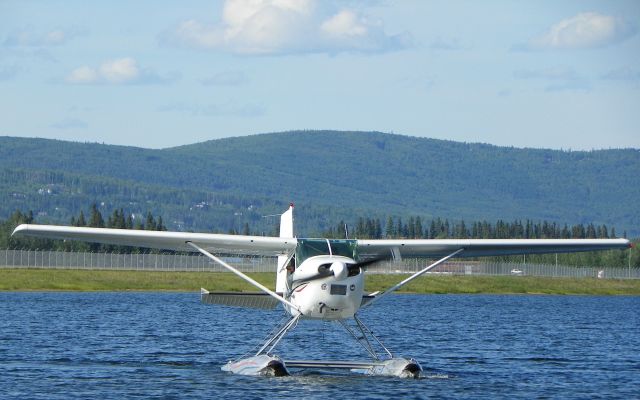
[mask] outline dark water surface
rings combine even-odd
[[[417,380],[360,376],[354,374],[301,371],[295,376],[282,378],[242,377],[222,372],[219,367],[229,359],[241,356],[258,344],[282,316],[280,311],[269,312],[200,305],[198,294],[150,293],[0,293],[0,398],[32,399],[217,398],[390,398],[640,398],[640,297],[407,295],[391,296],[360,315],[393,352],[418,359],[425,369],[425,378]],[[335,323],[304,321],[281,344],[279,353],[284,358],[366,359],[357,346]]]

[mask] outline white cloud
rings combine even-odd
[[[99,78],[98,72],[95,69],[88,66],[82,66],[75,69],[67,76],[66,81],[72,83],[92,83],[96,82]]]
[[[64,42],[66,38],[65,32],[61,30],[55,30],[47,33],[44,38],[44,42],[48,44],[55,45],[59,44],[64,43]]]
[[[270,54],[357,52],[383,52],[406,47],[408,43],[407,34],[391,36],[386,34],[381,23],[377,21],[372,21],[354,10],[344,9],[334,12],[326,12],[326,3],[319,3],[314,0],[227,0],[223,6],[222,21],[214,24],[201,22],[192,19],[181,22],[177,26],[161,35],[160,40],[165,43],[179,46],[222,50],[240,54]]]
[[[175,29],[172,36],[167,39],[177,44],[178,43],[201,48],[212,48],[220,46],[224,44],[223,37],[223,31],[213,26],[209,25],[203,24],[195,20],[187,20],[179,24]]]
[[[356,13],[350,10],[342,10],[322,23],[320,27],[323,32],[333,37],[344,37],[365,36],[368,32],[366,25],[366,21],[362,20]]]
[[[99,71],[100,76],[110,83],[124,83],[132,81],[139,77],[140,73],[137,63],[133,58],[128,57],[119,59],[107,61],[100,66]]]
[[[3,42],[4,47],[45,47],[56,46],[64,44],[73,38],[83,35],[85,30],[78,28],[69,28],[67,29],[56,29],[44,32],[38,32],[29,29],[25,29],[12,32],[7,36]]]
[[[635,28],[622,18],[604,15],[594,12],[585,12],[563,20],[554,25],[544,34],[538,37],[531,39],[528,44],[520,47],[521,49],[528,50],[567,49],[585,49],[605,47],[622,41],[635,34]]]
[[[73,70],[66,76],[66,82],[74,84],[158,84],[171,82],[178,78],[178,75],[174,73],[164,77],[160,76],[153,71],[149,69],[140,68],[136,60],[130,57],[125,57],[117,59],[105,61],[99,67],[83,66],[79,67]]]

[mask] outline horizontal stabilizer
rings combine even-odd
[[[201,293],[201,302],[205,304],[215,304],[238,307],[262,309],[274,309],[279,303],[279,301],[266,293],[258,292],[209,292],[202,288]]]
[[[375,299],[376,295],[380,292],[376,292],[368,295],[363,295],[361,305],[361,307]]]

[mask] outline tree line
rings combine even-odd
[[[156,219],[151,212],[147,212],[145,222],[139,218],[135,218],[134,214],[125,214],[122,208],[114,210],[107,220],[105,221],[100,211],[94,202],[90,208],[88,222],[82,209],[77,216],[71,216],[70,226],[85,227],[112,228],[119,229],[132,229],[143,230],[166,231],[166,227],[164,224],[161,215]]]
[[[24,212],[17,210],[5,221],[0,224],[0,248],[30,249],[72,251],[117,252],[142,252],[147,250],[125,246],[119,246],[73,241],[52,240],[48,239],[25,237],[12,237],[11,234],[18,225],[35,223],[35,219],[32,211]],[[113,210],[106,220],[94,202],[90,207],[86,218],[82,209],[77,216],[71,216],[70,225],[77,227],[86,227],[167,231],[161,216],[155,217],[148,211],[144,220],[131,214],[126,214],[122,208]]]
[[[525,239],[548,238],[566,239],[573,238],[617,238],[616,229],[605,225],[583,224],[570,225],[546,221],[516,220],[510,222],[499,220],[494,223],[484,221],[466,222],[462,220],[454,221],[437,217],[427,221],[418,216],[412,216],[403,220],[401,217],[387,217],[383,225],[380,218],[361,217],[351,226],[343,221],[323,232],[321,236],[331,238],[341,238],[380,239],[384,238],[431,239],[467,238],[472,239],[493,239],[520,238]],[[24,212],[18,210],[13,213],[10,218],[0,223],[0,248],[106,252],[148,252],[148,249],[131,247],[25,237],[10,237],[16,226],[36,222],[32,211]],[[86,214],[82,210],[70,219],[70,226],[165,231],[166,227],[161,216],[155,216],[148,211],[144,219],[124,212],[122,208],[113,210],[105,219],[96,204],[92,204]],[[640,267],[640,245],[628,251],[591,252],[555,255],[527,255],[526,260],[533,263],[558,263],[563,265],[592,266],[600,265],[626,267],[630,264],[634,268]],[[522,256],[493,257],[495,261],[519,262],[524,261]],[[262,233],[254,232],[246,222],[240,232],[233,230],[228,233],[236,233],[260,235]]]

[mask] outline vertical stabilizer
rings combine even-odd
[[[292,255],[282,255],[278,257],[277,277],[276,284],[276,292],[281,293],[285,293],[287,290],[287,265]],[[289,209],[281,215],[280,228],[280,237],[292,238],[294,237],[293,226],[293,212],[294,206],[291,202]]]
[[[289,209],[281,215],[280,228],[280,237],[292,238],[294,237],[293,228],[293,210],[294,206],[291,202]]]

